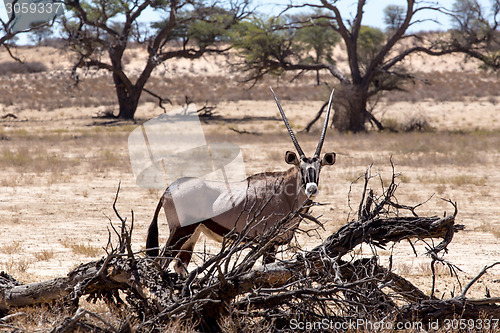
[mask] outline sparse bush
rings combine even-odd
[[[391,118],[383,119],[382,123],[385,129],[395,132],[410,132],[419,131],[426,132],[434,130],[425,116],[419,115],[410,117],[410,118],[402,123],[398,122],[398,120]]]
[[[46,72],[48,69],[46,65],[38,61],[34,62],[29,62],[21,63],[13,61],[0,62],[0,75],[19,74],[35,73]]]
[[[68,72],[60,76],[53,76],[42,80],[31,77],[15,80],[0,75],[0,96],[2,96],[2,104],[41,110],[54,110],[60,108],[110,106],[106,113],[97,116],[110,116],[113,109],[113,116],[116,115],[116,98],[114,88],[106,74],[101,73],[97,74],[87,73],[87,78],[75,88]],[[222,75],[200,75],[185,75],[172,78],[166,78],[162,76],[152,76],[148,82],[148,89],[170,99],[177,104],[184,104],[186,90],[195,103],[218,103],[224,101],[255,100],[270,100],[268,87],[276,83],[273,79],[267,77],[258,82],[252,89],[248,89],[248,85],[235,84],[244,78],[235,75],[230,81],[236,83],[231,85],[226,76]],[[500,89],[500,77],[492,74],[461,72],[441,73],[437,76],[433,73],[420,73],[419,76],[432,82],[430,86],[418,81],[407,92],[391,92],[385,94],[384,100],[390,103],[401,102],[408,102],[418,103],[424,100],[436,99],[442,102],[451,101],[462,101],[469,98],[477,100],[487,98],[489,103],[495,103],[497,93]],[[324,86],[310,85],[311,81],[315,80],[314,75],[304,75],[297,78],[284,89],[275,89],[285,99],[296,101],[322,101],[326,99]],[[31,86],[37,93],[27,100],[24,93],[27,86]],[[148,102],[156,102],[156,99],[149,97],[146,93],[141,100],[141,104]],[[292,75],[283,75],[283,81],[291,79]],[[313,119],[312,113],[308,118]],[[0,73],[4,72],[0,67]]]
[[[409,276],[414,274],[414,270],[412,264],[406,263],[399,263],[397,267],[397,270],[400,275]]]
[[[402,131],[406,132],[421,131],[432,131],[433,129],[426,117],[422,116],[423,115],[420,115],[409,118],[402,126]]]
[[[432,177],[424,176],[419,176],[418,178],[420,182],[425,183],[434,183],[443,185],[447,184],[458,187],[467,185],[482,186],[486,185],[487,177],[480,177],[463,174],[459,175],[446,177],[447,176],[436,176]]]
[[[5,270],[12,274],[21,274],[26,272],[29,267],[33,262],[31,259],[23,258],[19,259],[21,260],[17,260],[11,259],[7,262],[3,264]]]
[[[22,167],[24,168],[27,165],[31,162],[31,157],[30,159],[29,153],[27,149],[21,149],[17,151],[6,150],[2,151],[0,160],[3,165],[3,166]]]
[[[40,261],[47,261],[53,258],[55,254],[53,250],[44,249],[34,254],[35,258]]]
[[[500,238],[500,226],[497,224],[491,222],[489,223],[483,222],[479,227],[474,230],[484,231],[482,232],[488,232],[492,234],[497,238]]]
[[[283,158],[283,154],[281,150],[272,150],[274,151],[269,151],[267,154],[267,159],[270,161],[281,161]]]
[[[101,248],[97,247],[98,246],[93,246],[89,244],[77,243],[79,244],[74,244],[71,246],[71,250],[76,254],[78,254],[90,257],[94,257],[98,256],[101,252]]]
[[[411,182],[411,178],[408,176],[404,174],[401,174],[400,176],[399,174],[398,181],[399,179],[401,183],[409,183]]]
[[[21,273],[25,273],[29,267],[32,263],[32,260],[25,258],[23,258],[17,261],[17,270]]]
[[[440,184],[436,186],[436,191],[439,195],[443,195],[445,193],[446,189],[446,185],[442,184]]]
[[[44,172],[50,172],[61,171],[81,163],[76,159],[66,158],[62,156],[39,149],[34,151],[25,147],[22,147],[17,150],[5,150],[0,153],[0,167],[13,167],[24,172],[34,172],[38,174]]]
[[[19,241],[15,241],[13,242],[5,245],[1,247],[0,248],[0,252],[7,254],[14,254],[20,252],[22,249],[22,243]]]
[[[393,131],[399,131],[400,125],[398,121],[396,119],[392,118],[386,118],[388,119],[383,119],[382,122],[383,126],[388,130]]]
[[[500,91],[500,77],[494,74],[490,74],[483,72],[470,72],[455,71],[451,72],[440,72],[437,76],[435,72],[421,73],[415,74],[422,79],[422,81],[417,81],[409,88],[405,91],[391,92],[386,94],[384,98],[391,103],[409,101],[415,103],[430,99],[442,102],[451,101],[463,101],[467,97],[474,99],[478,99],[487,97],[491,100],[491,96],[496,96],[498,91]]]
[[[98,256],[101,252],[102,249],[96,246],[90,245],[91,244],[76,243],[71,240],[72,239],[66,238],[60,241],[60,242],[63,246],[72,250],[74,254],[81,255],[89,257],[94,257]]]
[[[105,109],[97,114],[97,118],[109,119],[113,119],[117,117],[116,116],[114,113],[114,106],[107,106]]]
[[[427,276],[432,276],[432,269],[431,264],[427,263],[420,263],[422,264],[418,265],[417,269],[422,275]],[[440,263],[436,263],[434,266],[434,269],[436,276],[448,274],[449,270],[444,264]]]

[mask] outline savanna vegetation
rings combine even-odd
[[[385,30],[363,25],[363,1],[359,1],[352,21],[331,2],[322,1],[301,15],[288,9],[278,17],[263,16],[245,1],[222,7],[203,2],[163,1],[112,2],[70,1],[60,37],[54,37],[58,26],[31,35],[36,46],[17,46],[8,22],[2,22],[0,64],[0,266],[0,327],[8,331],[122,331],[301,331],[300,323],[328,322],[340,323],[361,317],[367,323],[408,323],[407,332],[421,331],[416,322],[429,325],[439,319],[464,319],[485,323],[499,317],[499,198],[500,126],[498,60],[498,0],[482,6],[471,0],[458,0],[447,12],[455,23],[448,32],[408,32],[420,11],[444,11],[440,8],[421,8],[419,2],[407,1],[408,7],[388,6],[385,10]],[[223,246],[204,238],[196,246],[188,280],[184,280],[168,269],[164,271],[143,253],[146,230],[162,191],[138,188],[131,171],[127,147],[128,134],[144,121],[188,103],[209,106],[212,111],[201,118],[207,142],[231,141],[242,148],[247,174],[284,169],[283,152],[293,149],[267,87],[275,87],[303,148],[314,150],[320,128],[310,122],[321,115],[329,89],[336,86],[335,117],[324,147],[337,153],[337,163],[322,173],[319,201],[290,244],[280,248],[276,265],[262,265],[259,253],[280,231],[279,227],[253,244],[238,239]],[[162,12],[165,18],[150,25],[139,20],[144,10]],[[165,223],[160,242],[169,238]],[[450,331],[443,325],[435,331]],[[365,325],[358,330],[373,331]],[[473,325],[466,329],[482,331]]]

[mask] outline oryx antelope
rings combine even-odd
[[[147,254],[151,256],[158,256],[158,214],[163,206],[171,234],[166,244],[169,256],[179,257],[174,266],[176,273],[185,274],[196,242],[201,232],[220,242],[224,236],[234,229],[236,233],[244,232],[247,240],[263,234],[278,223],[283,217],[305,205],[310,198],[318,194],[319,174],[323,165],[334,165],[336,155],[332,151],[319,158],[325,138],[331,107],[333,90],[331,94],[321,135],[315,152],[311,159],[306,157],[297,140],[277,97],[271,89],[281,115],[298,154],[290,151],[285,152],[285,162],[294,166],[287,171],[255,174],[240,182],[230,183],[211,181],[188,177],[178,179],[167,188],[159,201],[152,221],[149,227],[146,245],[148,249]],[[292,226],[282,234],[270,253],[263,260],[267,263],[272,262],[278,246],[289,243],[299,222],[299,216],[286,225]],[[253,224],[249,229],[248,223]]]

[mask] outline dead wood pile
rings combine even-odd
[[[183,279],[163,267],[158,261],[132,251],[133,212],[130,224],[114,208],[122,226],[118,231],[113,227],[117,241],[108,241],[106,258],[80,265],[66,276],[38,283],[22,284],[6,273],[0,273],[0,326],[16,330],[14,323],[5,324],[14,311],[21,307],[48,303],[71,308],[73,314],[55,326],[51,332],[143,332],[162,331],[173,323],[185,323],[203,331],[216,331],[227,330],[227,322],[231,322],[230,331],[260,329],[294,331],[300,323],[323,323],[321,327],[344,332],[348,328],[369,330],[369,323],[377,322],[389,325],[420,322],[424,328],[436,320],[500,318],[500,298],[470,299],[467,295],[468,290],[490,268],[500,263],[493,263],[485,268],[456,295],[448,299],[440,299],[434,295],[436,279],[435,268],[437,264],[446,265],[451,275],[457,276],[457,267],[445,261],[442,256],[455,233],[464,229],[463,225],[456,224],[457,206],[450,201],[454,211],[451,215],[426,217],[418,216],[415,211],[418,206],[406,206],[398,203],[395,197],[397,186],[394,170],[389,186],[383,187],[380,195],[368,187],[372,178],[369,168],[363,178],[364,184],[356,219],[345,225],[309,252],[293,246],[283,250],[282,259],[274,263],[260,266],[255,266],[283,230],[291,226],[285,222],[301,213],[293,212],[271,231],[252,242],[244,242],[244,235],[233,234],[226,237],[218,254],[204,257],[203,263]],[[355,256],[357,245],[366,244],[371,247],[386,249],[400,241],[407,241],[412,247],[415,242],[423,242],[426,246],[432,272],[432,287],[429,295],[393,270],[391,254],[388,267],[381,265],[375,250],[372,257]],[[119,325],[78,306],[83,296],[91,300],[102,300],[123,315]],[[319,224],[318,220],[308,215],[300,215]],[[359,326],[348,326],[354,322]]]

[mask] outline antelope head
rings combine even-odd
[[[287,164],[291,164],[298,168],[306,195],[310,197],[315,196],[319,193],[318,187],[319,181],[319,176],[322,166],[327,165],[332,165],[335,163],[336,155],[334,152],[325,153],[321,159],[320,156],[328,124],[334,90],[332,90],[329,101],[326,116],[320,138],[315,152],[312,158],[306,157],[298,142],[282,108],[272,88],[270,88],[272,92],[283,120],[288,130],[290,136],[299,156],[295,152],[287,151],[285,155],[285,161]]]

